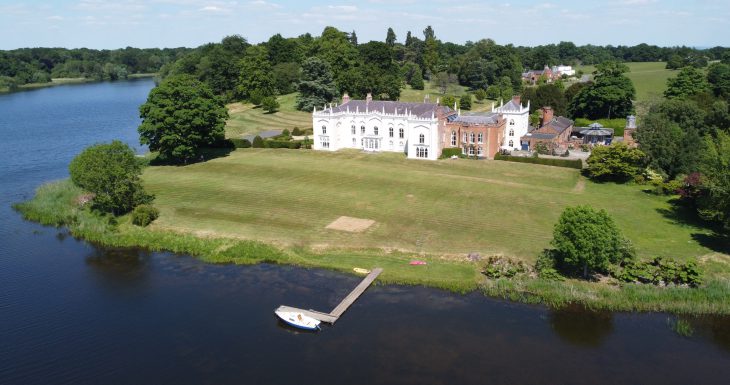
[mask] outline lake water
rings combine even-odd
[[[142,152],[137,140],[138,108],[154,83],[149,79],[124,82],[63,86],[0,96],[0,296],[0,384],[82,384],[86,383],[215,384],[590,384],[727,384],[730,377],[730,317],[709,317],[690,320],[695,332],[691,338],[679,336],[667,324],[673,317],[661,314],[593,313],[577,310],[557,311],[486,298],[479,294],[457,295],[422,287],[372,286],[333,327],[327,326],[318,334],[296,332],[280,324],[272,313],[279,304],[329,310],[358,283],[358,278],[325,271],[266,265],[248,267],[204,264],[190,257],[139,250],[100,248],[69,236],[65,231],[24,221],[10,207],[11,203],[29,198],[40,183],[66,177],[68,161],[89,144],[121,138]]]

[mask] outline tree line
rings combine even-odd
[[[126,78],[129,74],[146,73],[157,73],[163,65],[176,61],[192,49],[187,48],[143,49],[128,47],[123,49],[109,50],[97,50],[85,48],[76,49],[54,48],[26,48],[4,51],[0,51],[0,88],[6,88],[13,89],[21,85],[32,83],[45,83],[50,82],[52,78],[85,78],[99,80],[113,80]]]

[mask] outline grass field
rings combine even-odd
[[[230,117],[226,125],[226,137],[231,138],[239,138],[249,135],[255,135],[261,132],[269,130],[278,130],[289,129],[290,131],[297,127],[301,129],[308,129],[312,127],[311,112],[305,112],[296,110],[295,106],[296,98],[296,93],[276,97],[280,104],[280,110],[274,113],[266,113],[263,109],[254,107],[251,103],[234,103],[227,105]]]
[[[424,82],[424,90],[416,90],[407,85],[402,91],[400,96],[400,100],[406,102],[423,102],[425,96],[428,95],[431,102],[435,103],[438,99],[448,95],[459,97],[468,92],[467,87],[462,86],[457,84],[453,84],[448,87],[445,94],[442,94],[436,85],[431,82]],[[480,103],[477,102],[475,98],[472,98],[472,108],[470,112],[480,112],[491,111],[492,100],[485,100]]]
[[[153,228],[205,235],[257,240],[282,246],[299,246],[317,249],[340,248],[352,250],[370,248],[450,256],[478,252],[483,255],[502,254],[532,261],[541,250],[549,246],[553,226],[563,208],[571,205],[586,204],[609,211],[643,257],[664,256],[684,259],[712,253],[692,238],[704,230],[688,225],[680,225],[664,214],[671,208],[666,198],[643,193],[639,187],[610,184],[596,184],[586,180],[576,170],[496,161],[449,160],[431,162],[404,159],[400,154],[370,155],[353,151],[330,153],[302,151],[249,149],[235,151],[227,157],[185,167],[151,167],[144,172],[144,183],[156,197],[155,205],[162,211]],[[350,233],[324,228],[341,215],[375,220],[376,224],[363,233]]]
[[[630,68],[630,72],[626,75],[632,80],[637,92],[637,103],[645,103],[662,98],[665,90],[667,79],[676,75],[677,71],[665,69],[666,62],[632,62],[630,63],[624,63]],[[595,70],[595,66],[579,66],[577,69],[583,70],[585,74],[590,74]]]

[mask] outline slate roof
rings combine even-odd
[[[531,138],[540,139],[552,139],[556,137],[557,136],[556,134],[544,133],[531,133],[533,134],[523,136],[523,138],[527,138],[527,139]]]
[[[469,125],[491,125],[499,123],[499,114],[495,113],[487,113],[485,114],[461,115],[456,117],[453,121],[459,123]]]
[[[514,102],[514,100],[510,100],[509,102],[498,108],[496,109],[499,111],[520,111],[523,107],[519,104]]]
[[[382,112],[384,109],[386,114],[403,114],[407,111],[412,114],[420,118],[429,118],[433,115],[446,114],[453,111],[451,108],[433,103],[419,103],[392,101],[372,101],[368,102],[364,100],[351,100],[348,102],[332,108],[332,113],[345,112],[349,109],[350,113],[359,110],[360,112],[369,111],[377,111]],[[331,109],[327,108],[321,112],[328,113]]]
[[[574,123],[573,121],[567,118],[560,116],[554,117],[551,121],[541,127],[552,127],[556,132],[561,133],[565,130],[573,125]]]

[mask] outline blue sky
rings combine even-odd
[[[346,31],[355,30],[360,41],[383,40],[388,26],[393,27],[401,43],[409,29],[421,38],[424,27],[431,24],[440,40],[456,42],[491,38],[501,44],[532,45],[572,41],[578,44],[631,45],[643,42],[660,45],[730,46],[730,1],[619,0],[611,1],[555,1],[385,0],[333,1],[241,0],[75,0],[38,1],[0,0],[0,49],[43,46],[106,48],[133,47],[192,47],[219,40],[225,35],[240,34],[252,42],[259,42],[278,32],[285,36],[295,36],[308,32],[318,35],[327,24]]]

